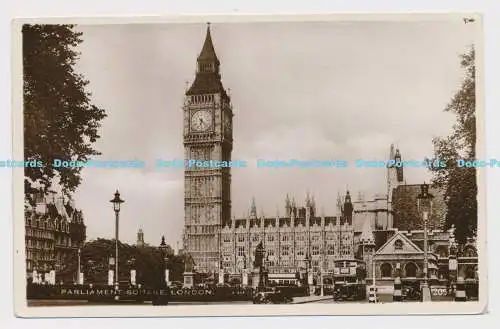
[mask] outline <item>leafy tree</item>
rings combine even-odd
[[[445,162],[447,168],[435,168],[433,183],[444,190],[446,206],[447,206],[446,223],[447,228],[454,226],[457,241],[461,243],[466,242],[467,238],[475,236],[477,229],[477,191],[476,168],[459,167],[456,160],[463,159],[471,162],[476,159],[476,119],[475,112],[476,108],[475,69],[475,51],[472,47],[462,58],[461,64],[465,71],[465,77],[460,89],[453,97],[445,109],[446,112],[450,112],[456,115],[457,120],[453,127],[452,133],[448,137],[434,139],[435,157]]]
[[[162,253],[156,247],[140,247],[119,243],[119,282],[130,282],[130,269],[136,269],[136,282],[144,285],[150,287],[157,285],[163,282],[164,274],[163,270],[164,262]],[[107,284],[109,265],[109,258],[115,256],[115,240],[98,239],[86,243],[81,252],[81,267],[85,277],[86,282],[97,284]],[[184,261],[183,256],[173,256],[172,248],[168,247],[167,252],[168,261],[167,267],[170,271],[170,281],[182,281],[184,266]],[[58,273],[58,281],[73,282],[76,277],[78,258],[77,253],[65,262],[66,268]]]
[[[99,138],[98,131],[100,121],[106,117],[105,111],[92,104],[90,98],[91,94],[85,89],[89,82],[83,76],[73,70],[79,55],[74,49],[82,42],[82,33],[74,31],[74,25],[23,25],[22,31],[23,59],[24,153],[25,161],[41,161],[44,168],[25,167],[25,194],[28,201],[32,202],[32,195],[35,191],[34,186],[41,186],[45,193],[51,188],[53,178],[57,176],[64,193],[69,196],[81,182],[80,172],[82,168],[55,168],[51,165],[54,159],[86,161],[91,156],[101,154],[92,148],[92,144]]]

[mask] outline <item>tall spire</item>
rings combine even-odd
[[[207,23],[207,28],[205,40],[204,44],[200,54],[198,57],[198,61],[212,61],[218,64],[220,64],[220,63],[215,52],[215,51],[211,35],[210,24],[211,23]]]
[[[350,203],[351,202],[351,198],[349,190],[346,191],[345,201],[346,203]]]
[[[398,160],[401,160],[401,156],[400,151],[399,149],[396,149],[395,157],[394,158]]]
[[[288,193],[286,194],[285,205],[285,216],[287,217],[291,216],[291,204]]]
[[[208,24],[204,43],[201,51],[197,59],[197,70],[195,79],[191,86],[186,93],[187,96],[215,93],[222,93],[222,96],[228,98],[227,94],[222,84],[219,70],[220,62],[216,54],[211,35],[210,24]]]
[[[339,214],[342,214],[343,209],[342,204],[342,199],[340,193],[341,192],[338,192],[337,201],[337,208],[339,212]]]
[[[250,217],[254,217],[253,218],[257,217],[257,213],[255,201],[255,200],[254,196],[252,199],[252,203],[250,211]]]

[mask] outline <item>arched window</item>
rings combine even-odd
[[[473,246],[468,246],[464,251],[464,257],[477,257],[477,253],[475,249],[475,248],[471,247]]]
[[[476,275],[475,270],[473,266],[469,266],[466,268],[465,275],[465,279],[475,279]]]
[[[416,264],[411,262],[412,263],[407,263],[405,267],[405,276],[408,277],[416,277],[417,275],[417,268]]]
[[[402,241],[398,239],[398,240],[395,241],[394,246],[395,250],[402,250],[403,246],[403,242]]]
[[[436,249],[436,253],[438,254],[440,258],[444,258],[448,257],[448,248],[445,246],[438,246]]]
[[[380,269],[381,271],[381,277],[387,278],[388,277],[392,277],[392,267],[389,263],[386,263],[382,264]]]

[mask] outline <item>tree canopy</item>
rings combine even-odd
[[[477,169],[473,167],[460,167],[456,161],[460,159],[467,161],[476,160],[476,98],[475,75],[475,52],[473,46],[467,53],[463,54],[461,64],[465,73],[461,87],[452,98],[444,111],[452,113],[457,117],[450,136],[434,139],[435,157],[445,162],[446,168],[435,168],[433,183],[444,190],[446,206],[447,206],[446,224],[448,228],[453,225],[455,229],[455,235],[458,242],[463,243],[470,237],[474,237],[477,230]]]
[[[22,32],[23,60],[24,161],[41,161],[44,166],[40,168],[36,167],[25,168],[25,193],[28,201],[33,201],[31,196],[35,191],[34,187],[42,187],[45,193],[50,189],[55,175],[59,179],[59,183],[65,194],[70,195],[81,182],[81,167],[57,168],[52,166],[53,159],[86,161],[91,156],[100,155],[91,145],[99,138],[98,131],[100,121],[106,117],[104,110],[92,104],[89,93],[86,89],[88,82],[83,75],[76,72],[74,68],[80,55],[75,49],[82,41],[80,32],[76,32],[73,25],[23,25]]]
[[[119,281],[130,281],[130,269],[136,269],[136,282],[148,286],[153,286],[159,283],[164,277],[164,256],[160,250],[156,247],[140,247],[119,243]],[[87,242],[81,251],[81,269],[84,274],[85,281],[97,284],[106,284],[108,279],[109,261],[110,257],[115,257],[115,241],[106,239],[99,239]],[[178,256],[173,254],[173,249],[169,246],[166,251],[167,261],[167,267],[170,271],[170,281],[183,281],[184,263],[184,258],[182,255]],[[75,280],[78,267],[78,258],[77,253],[72,257],[65,261],[65,269],[57,273],[58,279],[67,282],[71,282]],[[114,270],[114,266],[110,269]]]

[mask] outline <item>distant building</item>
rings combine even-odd
[[[82,211],[76,209],[70,200],[66,200],[62,197],[53,196],[49,197],[40,193],[35,199],[36,206],[25,205],[25,231],[26,263],[27,277],[31,278],[34,269],[39,273],[45,273],[55,269],[56,273],[64,270],[68,264],[68,259],[75,259],[78,253],[78,249],[83,247],[86,237],[86,228],[83,217]]]
[[[149,247],[149,244],[145,243],[144,238],[144,233],[142,229],[143,228],[140,228],[137,233],[137,239],[136,246],[140,248]]]

